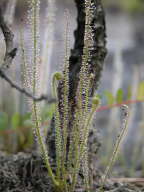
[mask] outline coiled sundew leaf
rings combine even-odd
[[[57,163],[56,174],[58,179],[61,179],[62,162],[62,137],[61,122],[59,108],[59,103],[57,100],[57,103],[55,105],[55,140],[56,156],[56,165]],[[54,97],[56,97],[58,101],[58,96],[57,90],[59,81],[62,81],[63,79],[63,74],[60,72],[56,72],[53,74],[52,83],[52,89],[54,90],[52,90]]]
[[[103,192],[103,187],[106,181],[107,177],[108,177],[117,157],[117,155],[119,151],[123,140],[127,131],[128,127],[128,126],[129,110],[127,105],[122,105],[121,107],[122,117],[122,121],[121,130],[118,136],[117,137],[116,144],[115,142],[113,153],[111,157],[110,161],[109,161],[104,174],[102,178],[102,184],[100,190],[100,192]]]
[[[56,152],[57,170],[57,174],[58,178],[62,179],[64,189],[67,191],[67,174],[66,170],[67,160],[66,161],[67,153],[67,148],[68,128],[68,122],[69,116],[68,118],[69,112],[68,100],[69,92],[69,61],[70,51],[69,40],[70,42],[69,33],[70,33],[69,28],[69,13],[66,9],[65,16],[66,20],[65,35],[64,33],[65,42],[65,51],[64,64],[64,68],[63,73],[57,72],[53,75],[53,92],[56,97],[57,97],[58,101],[58,103],[56,105],[55,120],[56,140],[55,145],[56,143]],[[61,86],[61,100],[57,94],[58,86],[59,82]]]
[[[63,79],[63,74],[60,72],[56,72],[53,74],[52,81],[52,92],[54,97],[58,98],[57,94],[57,90],[58,82]]]

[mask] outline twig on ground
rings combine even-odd
[[[144,187],[144,178],[110,178],[108,181],[124,183],[129,183],[139,185],[143,185]]]

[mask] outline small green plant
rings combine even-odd
[[[132,13],[135,13],[144,12],[144,7],[143,0],[126,0],[128,1],[122,0],[121,2],[121,6],[126,10]]]
[[[28,150],[32,147],[33,143],[33,136],[31,128],[32,128],[32,123],[30,117],[31,119],[31,114],[28,113],[24,115],[21,115],[17,113],[13,114],[10,118],[7,113],[1,112],[0,115],[0,137],[2,142],[1,143],[1,149],[10,153],[15,153],[19,151],[23,151]]]
[[[115,107],[120,107],[120,106],[125,104],[126,105],[137,103],[141,103],[144,102],[144,83],[142,80],[137,86],[137,91],[135,95],[135,99],[132,99],[132,88],[130,85],[127,89],[127,92],[125,97],[124,95],[124,91],[120,88],[117,90],[116,95],[114,95],[109,91],[107,90],[105,91],[100,95],[97,96],[102,99],[104,102],[105,100],[105,104],[97,109],[97,111],[100,111],[109,109]]]
[[[11,116],[10,116],[5,112],[0,112],[0,139],[1,137],[0,149],[5,151],[9,153],[16,153],[20,151],[29,151],[33,147],[34,141],[33,143],[34,139],[32,129],[33,123],[31,119],[31,113],[25,113],[24,115],[18,114],[20,113],[15,113]],[[44,130],[44,134],[46,137],[47,132],[47,128],[50,124],[50,120],[52,119],[55,109],[55,105],[53,104],[46,106],[42,109],[41,113],[42,125]]]

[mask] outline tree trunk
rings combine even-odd
[[[90,72],[94,74],[94,78],[92,86],[92,91],[91,96],[98,87],[99,81],[103,67],[104,60],[106,55],[106,37],[105,24],[104,11],[101,2],[101,0],[92,0],[93,7],[92,5],[93,12],[91,24],[93,36],[92,37],[94,42],[94,46],[92,51],[91,52],[92,55],[90,63]],[[85,14],[84,1],[79,0],[75,0],[76,5],[78,13],[77,22],[77,28],[74,33],[75,38],[75,42],[73,50],[71,51],[70,62],[70,90],[72,99],[74,99],[78,83],[78,76],[79,74],[82,61],[83,48],[84,44],[84,40],[85,20]]]

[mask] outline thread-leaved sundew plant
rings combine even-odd
[[[32,115],[34,122],[34,131],[41,149],[43,158],[45,162],[49,175],[55,187],[59,191],[75,191],[79,175],[80,170],[83,172],[85,188],[90,188],[88,161],[88,145],[87,147],[90,124],[92,120],[94,114],[100,103],[99,98],[95,96],[91,101],[89,95],[91,87],[91,80],[93,79],[93,75],[90,71],[89,64],[91,57],[91,52],[93,45],[92,34],[92,30],[90,25],[91,21],[92,13],[92,4],[91,0],[87,0],[84,2],[85,8],[85,22],[84,43],[81,68],[79,74],[79,81],[76,92],[76,106],[73,118],[73,123],[70,131],[69,128],[69,116],[70,118],[69,97],[70,92],[69,83],[69,58],[70,54],[69,41],[69,13],[66,9],[65,16],[66,20],[65,33],[64,37],[65,39],[65,47],[64,68],[62,73],[58,72],[53,75],[53,91],[54,95],[57,100],[55,113],[55,137],[56,159],[56,172],[52,169],[49,160],[49,155],[46,149],[46,145],[42,136],[41,131],[41,123],[39,115],[40,108],[34,100],[32,106]],[[39,0],[31,0],[33,1],[28,1],[30,9],[29,10],[29,19],[31,28],[32,40],[32,56],[30,61],[32,62],[32,75],[31,79],[32,87],[32,91],[34,95],[37,95],[37,86],[39,71],[38,72],[39,60],[39,8],[40,4]],[[61,89],[61,95],[59,96],[58,92],[59,86]]]
[[[85,191],[91,191],[92,187],[92,183],[90,175],[89,160],[89,148],[88,144],[91,125],[93,118],[101,103],[100,98],[93,92],[97,87],[104,60],[106,54],[105,45],[105,28],[103,19],[98,19],[98,20],[103,23],[95,24],[95,19],[93,17],[95,10],[100,11],[96,14],[101,18],[102,6],[96,6],[97,4],[101,5],[101,1],[87,0],[82,0],[79,8],[83,7],[84,17],[83,39],[81,49],[78,58],[80,65],[78,71],[76,74],[76,84],[72,86],[73,81],[71,67],[72,69],[70,45],[70,15],[68,10],[65,11],[65,31],[64,35],[65,51],[64,49],[65,55],[63,61],[63,68],[62,72],[54,72],[52,80],[52,89],[55,105],[55,111],[53,115],[53,120],[49,127],[51,126],[54,133],[54,142],[52,148],[54,148],[54,157],[50,155],[49,147],[45,141],[45,136],[43,135],[41,114],[42,110],[42,106],[37,101],[49,101],[47,95],[41,95],[41,89],[39,89],[40,76],[41,72],[40,53],[40,0],[27,0],[29,9],[28,12],[29,36],[29,55],[25,47],[25,42],[23,34],[23,29],[20,30],[20,41],[21,57],[23,73],[23,89],[11,81],[5,74],[3,68],[0,68],[0,76],[8,82],[11,86],[19,91],[29,98],[29,107],[32,115],[31,116],[33,124],[33,131],[46,167],[48,175],[52,182],[54,191],[59,192],[74,192],[79,188]],[[123,112],[124,116],[123,118],[122,129],[115,144],[113,153],[102,179],[100,190],[103,190],[104,185],[113,165],[120,147],[121,142],[127,129],[128,115],[128,111],[127,106],[123,105]],[[6,41],[11,33],[5,25],[1,15],[0,16],[1,22],[0,22]],[[14,49],[5,54],[10,57],[10,61],[15,57],[16,49]],[[9,58],[6,57],[4,65],[9,67]],[[13,44],[13,34],[11,40]],[[102,34],[98,31],[104,31]],[[53,162],[56,166],[52,166]],[[5,32],[5,28],[8,30]],[[95,37],[95,31],[97,32]]]

